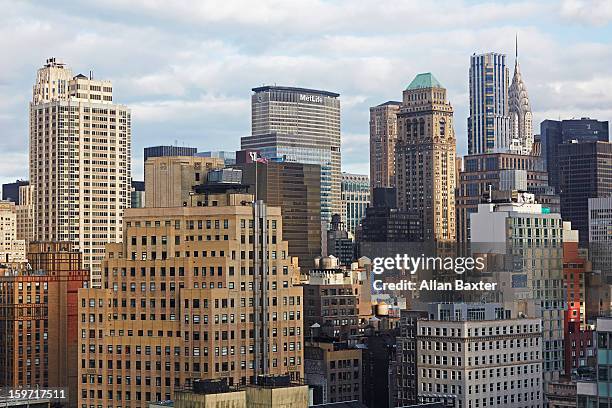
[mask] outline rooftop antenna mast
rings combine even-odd
[[[515,60],[519,59],[518,58],[518,33],[516,33],[515,36]]]

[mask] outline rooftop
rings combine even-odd
[[[388,101],[381,104],[377,105],[378,107],[385,106],[393,105],[397,106],[401,106],[402,104],[402,102],[398,101],[394,101],[390,100],[392,101]]]
[[[405,90],[411,90],[433,88],[444,88],[441,84],[435,77],[432,73],[421,73],[416,76],[408,86]]]
[[[305,93],[316,94],[335,98],[340,96],[340,94],[328,91],[297,87],[277,86],[276,85],[272,86],[268,85],[269,86],[264,86],[253,88],[252,87],[252,91],[258,93],[258,92],[277,91],[284,91],[300,93]]]

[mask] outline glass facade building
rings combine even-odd
[[[257,150],[263,158],[280,158],[286,161],[321,165],[321,219],[326,231],[333,213],[341,213],[341,181],[340,166],[341,160],[340,143],[340,107],[339,94],[331,92],[311,89],[274,86],[266,86],[253,89],[252,102],[252,135],[241,138],[241,150]]]
[[[352,174],[343,172],[342,177],[341,190],[343,206],[343,210],[342,217],[348,231],[354,235],[361,221],[366,216],[366,210],[370,203],[370,183],[367,175]]]
[[[469,75],[470,105],[470,115],[468,119],[468,154],[477,154],[493,152],[510,146],[510,120],[508,112],[508,98],[509,70],[506,64],[506,55],[495,53],[484,54],[471,56]]]

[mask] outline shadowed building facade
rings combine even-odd
[[[397,115],[402,103],[398,101],[389,101],[370,108],[370,188],[387,187],[395,187],[395,147],[397,139]]]
[[[311,268],[314,264],[314,259],[321,255],[321,251],[320,172],[320,166],[313,164],[306,164],[291,162],[278,162],[270,161],[266,163],[238,163],[235,167],[242,170],[242,182],[248,186],[251,193],[255,193],[255,180],[257,180],[257,197],[268,205],[274,207],[280,207],[283,220],[283,238],[288,244],[289,256],[298,257],[300,267]],[[248,155],[239,154],[240,160],[251,160],[242,156]],[[254,174],[257,167],[257,178]]]

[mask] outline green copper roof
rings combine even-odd
[[[405,90],[411,90],[429,88],[443,88],[440,82],[436,79],[432,73],[421,73],[416,76]]]

